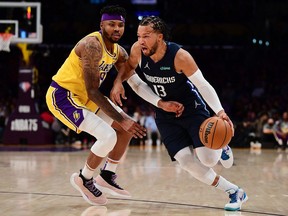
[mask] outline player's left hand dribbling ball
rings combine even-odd
[[[205,120],[201,125],[199,131],[199,136],[202,143],[207,147],[213,149],[220,149],[224,147],[231,141],[233,134],[232,129],[228,122],[218,117],[214,116]]]

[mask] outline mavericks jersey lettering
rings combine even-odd
[[[142,52],[140,68],[145,78],[145,82],[150,86],[153,91],[165,101],[171,100],[179,102],[183,104],[185,108],[182,116],[189,114],[198,113],[204,111],[205,113],[209,113],[198,91],[192,83],[186,76],[185,74],[181,73],[175,71],[174,61],[176,54],[180,48],[178,44],[170,42],[167,42],[167,49],[165,54],[163,58],[159,61],[155,63],[151,58],[146,56]],[[160,115],[172,115],[162,110],[157,108],[156,110],[157,118]]]
[[[58,70],[57,74],[52,77],[53,80],[62,87],[72,92],[77,95],[84,100],[88,100],[88,96],[86,91],[81,60],[75,53],[75,46],[70,53],[68,57],[60,69]],[[115,43],[113,49],[113,53],[108,52],[104,43],[100,32],[94,32],[86,36],[96,36],[102,45],[102,58],[99,62],[100,76],[100,85],[105,79],[108,73],[118,59],[119,53],[119,45]]]

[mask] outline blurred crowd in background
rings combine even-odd
[[[287,29],[288,17],[287,12],[280,3],[288,1],[265,1],[265,4],[260,1],[223,1],[217,4],[213,1],[194,1],[164,1],[158,0],[155,5],[146,6],[133,4],[129,1],[117,1],[117,3],[125,7],[128,13],[124,37],[120,44],[129,51],[131,45],[137,39],[136,32],[139,12],[150,10],[156,13],[166,21],[172,30],[171,40],[180,44],[191,53],[206,78],[215,88],[226,111],[230,116],[235,125],[236,132],[231,144],[238,147],[246,147],[258,142],[273,148],[281,146],[284,150],[287,145],[288,123],[287,115],[288,107],[288,72]],[[89,1],[64,1],[60,4],[54,1],[42,2],[42,22],[44,30],[43,44],[29,46],[33,51],[31,62],[39,71],[38,81],[35,87],[37,93],[36,102],[39,107],[39,114],[46,114],[45,94],[53,76],[64,61],[71,49],[77,41],[88,33],[98,30],[99,18],[99,9],[108,1],[99,1],[98,4],[93,4]],[[21,52],[16,45],[11,45],[11,52],[0,52],[0,137],[5,127],[5,122],[15,107],[17,101],[18,85],[18,72],[21,61]],[[153,107],[134,94],[128,85],[125,85],[127,98],[123,108],[127,113],[140,121],[154,132],[145,141],[156,146],[161,140],[150,117],[153,116]],[[66,139],[82,140],[81,142],[93,142],[93,138],[82,134],[80,138],[72,132],[54,123],[54,130],[59,132],[55,137],[55,143],[72,142]],[[101,87],[104,94],[109,95],[113,79],[117,72],[113,69]],[[276,129],[283,128],[282,135],[276,136]],[[141,144],[141,140],[133,140],[133,144]],[[259,38],[263,39],[264,44],[258,44]],[[53,122],[50,118],[49,123],[51,127]],[[273,6],[276,10],[267,10]]]

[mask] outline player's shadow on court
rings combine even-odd
[[[131,210],[129,209],[119,210],[111,211],[111,212],[104,206],[90,206],[81,213],[81,216],[129,216],[131,214]]]

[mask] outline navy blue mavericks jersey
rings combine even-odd
[[[150,87],[153,91],[165,101],[171,100],[179,102],[183,104],[185,108],[182,117],[193,114],[198,114],[202,113],[205,115],[209,115],[209,111],[207,110],[204,102],[197,89],[187,77],[185,74],[176,72],[174,65],[174,61],[176,54],[180,48],[178,44],[171,42],[167,42],[167,49],[165,54],[163,58],[159,61],[155,63],[151,58],[146,56],[142,53],[140,69],[143,74],[145,78],[144,80]],[[162,110],[163,109],[156,108],[156,118],[168,118],[175,117],[175,113],[169,113]]]

